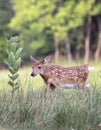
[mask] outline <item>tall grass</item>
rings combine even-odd
[[[10,94],[9,90],[0,94],[0,124],[3,128],[4,127],[15,129],[21,129],[28,130],[32,129],[43,130],[45,129],[50,130],[55,130],[57,129],[62,130],[66,129],[71,130],[73,129],[78,130],[97,130],[98,126],[101,122],[101,88],[97,86],[92,86],[91,90],[84,93],[82,93],[76,90],[56,90],[56,92],[55,93],[51,93],[50,97],[48,99],[44,99],[43,94],[43,88],[35,91],[31,88],[25,92],[26,91],[20,90],[20,93],[16,93],[13,98],[12,100]]]
[[[11,94],[11,90],[7,83],[8,79],[4,76],[4,77],[0,79],[0,126],[14,130],[58,130],[90,130],[99,130],[101,129],[99,125],[101,122],[101,81],[98,70],[93,72],[91,72],[89,80],[90,84],[90,89],[87,91],[83,92],[73,89],[72,90],[56,89],[54,93],[51,93],[49,98],[47,99],[44,98],[44,87],[45,89],[43,82],[39,76],[34,79],[29,76],[31,71],[30,69],[25,68],[25,71],[20,71],[21,73],[20,78],[19,76],[18,82],[20,86],[19,92],[16,91],[14,97],[12,98]],[[5,75],[8,73],[5,70],[6,74]]]

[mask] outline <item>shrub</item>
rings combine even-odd
[[[11,37],[10,40],[8,40],[9,45],[7,50],[8,58],[6,62],[5,60],[5,63],[7,66],[10,73],[10,75],[8,75],[10,80],[9,80],[8,84],[9,82],[9,84],[12,88],[12,95],[13,93],[13,92],[19,88],[19,86],[17,82],[17,79],[19,75],[18,73],[19,67],[21,63],[22,59],[21,58],[21,53],[23,48],[21,46],[21,42],[19,38],[20,37],[15,36],[17,37]]]

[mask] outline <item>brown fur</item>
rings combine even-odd
[[[40,74],[43,79],[45,82],[47,86],[46,85],[45,96],[46,98],[49,94],[49,90],[51,89],[54,90],[56,88],[62,88],[62,85],[66,84],[70,84],[70,85],[72,84],[76,86],[80,89],[85,89],[87,84],[87,82],[86,84],[89,72],[88,69],[88,65],[77,66],[71,67],[63,67],[58,65],[54,65],[48,66],[45,64],[48,63],[50,61],[50,57],[46,57],[43,61],[36,60],[35,58],[31,57],[31,59],[33,62],[34,63],[32,69],[33,67],[33,72],[31,73],[34,73],[34,76],[38,74]],[[40,67],[42,68],[37,68]]]

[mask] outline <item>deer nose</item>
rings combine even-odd
[[[35,73],[32,72],[31,75],[32,77],[36,76]]]

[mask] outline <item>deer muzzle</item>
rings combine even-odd
[[[31,75],[33,77],[37,76],[36,75],[36,74],[32,72]]]

